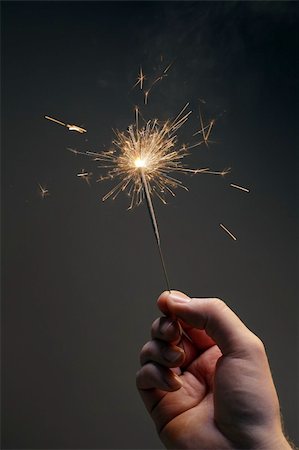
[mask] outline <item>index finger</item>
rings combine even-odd
[[[189,326],[205,331],[208,336],[216,343],[224,355],[235,353],[247,352],[249,347],[250,342],[257,341],[258,338],[249,330],[239,318],[222,300],[214,298],[191,298],[178,291],[163,292],[158,300],[158,305],[161,311],[165,314],[172,314]]]

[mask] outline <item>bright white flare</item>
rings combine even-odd
[[[146,161],[142,159],[138,158],[135,160],[135,164],[136,168],[141,168],[146,167]]]

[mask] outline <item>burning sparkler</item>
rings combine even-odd
[[[126,131],[115,131],[116,138],[113,142],[113,148],[107,151],[99,152],[80,152],[76,150],[70,149],[74,153],[89,156],[92,160],[101,162],[100,169],[108,169],[107,175],[101,177],[96,181],[119,179],[118,183],[103,197],[104,201],[110,198],[115,199],[119,193],[126,191],[131,198],[129,209],[142,203],[145,197],[145,183],[140,173],[143,173],[148,186],[150,196],[156,195],[165,205],[165,195],[169,193],[174,196],[174,189],[178,187],[189,190],[179,179],[172,177],[173,173],[197,174],[201,173],[219,175],[226,175],[230,170],[213,171],[208,168],[193,169],[185,166],[182,161],[189,153],[188,150],[199,144],[189,146],[183,145],[176,148],[178,139],[176,132],[187,120],[192,111],[185,112],[190,104],[186,104],[176,118],[160,124],[157,119],[150,120],[139,129],[139,112],[136,108],[136,115],[135,124],[129,126]]]
[[[106,174],[99,177],[96,181],[117,180],[116,185],[101,199],[104,201],[110,198],[114,199],[122,192],[126,192],[131,199],[128,210],[139,205],[145,200],[152,224],[168,290],[170,291],[170,285],[164,261],[159,230],[152,199],[155,195],[162,203],[166,203],[166,193],[175,196],[174,189],[179,188],[189,191],[187,187],[178,179],[176,174],[209,174],[225,176],[230,170],[214,171],[207,167],[194,169],[187,166],[183,163],[185,157],[189,154],[189,150],[204,143],[208,147],[211,142],[210,137],[215,121],[215,119],[205,124],[201,110],[199,110],[200,128],[193,136],[202,135],[202,140],[190,146],[178,144],[177,132],[187,121],[191,112],[187,103],[174,120],[170,120],[160,123],[157,119],[145,121],[140,128],[140,113],[138,107],[135,108],[135,123],[129,126],[126,131],[115,131],[115,138],[111,149],[100,152],[86,151],[84,152],[69,148],[72,153],[88,156],[94,161],[100,163],[99,168],[106,169]],[[144,90],[146,77],[141,66],[133,89],[139,84],[144,96],[144,103],[147,104],[149,95],[153,87],[166,76],[172,64],[171,62],[150,84],[148,88]],[[69,125],[46,115],[45,118],[66,127],[71,130],[83,133],[88,131],[75,125]],[[91,173],[83,169],[76,175],[90,184]],[[220,227],[234,240],[238,239],[221,223]],[[232,183],[230,186],[248,193],[250,191],[246,188]],[[49,192],[41,187],[43,198]],[[203,99],[201,103],[207,103]]]
[[[129,209],[139,205],[145,200],[151,220],[168,289],[171,290],[166,270],[161,247],[161,241],[156,217],[152,201],[152,197],[156,195],[165,205],[167,193],[175,196],[174,189],[179,187],[185,190],[189,190],[182,182],[173,175],[174,173],[195,174],[203,173],[204,174],[225,175],[229,170],[217,171],[212,171],[208,168],[200,168],[196,169],[190,168],[183,164],[183,159],[189,154],[188,150],[198,144],[193,145],[189,147],[185,145],[178,146],[177,132],[188,119],[192,111],[187,111],[189,104],[187,103],[174,120],[169,120],[160,124],[157,119],[148,121],[140,128],[139,123],[139,109],[135,108],[135,123],[125,131],[115,131],[116,138],[113,142],[113,148],[107,151],[99,152],[80,152],[76,150],[70,149],[73,153],[87,155],[93,160],[101,163],[99,169],[107,169],[107,174],[100,177],[97,181],[118,179],[117,184],[103,197],[103,201],[110,198],[114,199],[122,192],[127,192],[131,198]],[[83,172],[77,176],[86,176],[87,172]]]

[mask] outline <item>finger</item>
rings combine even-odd
[[[183,324],[183,329],[185,333],[182,334],[182,327],[176,319],[168,317],[160,317],[153,322],[151,334],[153,339],[157,339],[177,345],[185,352],[185,360],[179,362],[181,368],[187,368],[192,360],[202,352],[214,345],[215,345],[214,341],[208,336],[204,330],[199,330],[185,324]]]
[[[170,342],[176,345],[180,345],[189,357],[188,360],[198,354],[198,351],[202,352],[216,344],[206,333],[205,331],[196,329],[186,324],[180,323],[176,319],[164,316],[157,319],[153,322],[151,333],[153,339],[158,339],[163,341]],[[187,361],[185,361],[184,365],[188,365]],[[186,351],[187,348],[190,351]]]
[[[139,390],[143,390],[158,389],[164,391],[175,391],[179,389],[182,385],[181,379],[168,368],[162,366],[156,363],[151,362],[151,363],[146,364],[137,372],[136,377],[136,385]]]
[[[186,324],[205,331],[210,338],[218,345],[224,355],[243,352],[247,353],[251,346],[258,338],[247,328],[233,311],[221,300],[214,298],[191,298],[178,291],[171,291],[171,293],[165,292],[158,298],[158,305],[162,312],[166,314],[172,314],[181,320]]]
[[[182,327],[186,335],[190,338],[193,343],[199,351],[203,351],[216,344],[207,333],[203,330],[198,330],[187,324],[181,323],[177,326],[177,321],[173,316],[172,318],[166,317],[162,317],[155,320],[152,326],[152,337],[156,338],[177,344],[182,336]],[[162,310],[165,314],[169,314],[168,309]],[[183,296],[187,297],[184,293],[179,293]]]
[[[206,334],[203,330],[199,330],[189,327],[188,335],[182,333],[182,328],[177,319],[172,319],[168,317],[162,317],[157,319],[153,322],[151,334],[153,338],[177,345],[184,351],[185,357],[183,360],[177,361],[181,368],[186,368],[193,359],[200,353],[215,344]]]
[[[187,372],[180,377],[177,389],[166,389],[162,384],[162,382],[158,383],[154,375],[149,378],[149,373],[145,375],[144,371],[150,369],[149,372],[153,367],[149,368],[150,364],[146,364],[137,374],[137,386],[142,399],[146,407],[159,430],[173,419],[196,406],[203,400],[207,393],[206,384],[192,375],[191,373]],[[160,368],[170,372],[170,369]],[[155,368],[159,370],[158,364]],[[149,386],[159,386],[158,388]]]
[[[163,366],[168,367],[177,367],[184,363],[183,362],[185,357],[184,352],[181,348],[170,344],[164,343],[163,341],[155,340],[151,340],[144,345],[141,351],[140,356],[140,362],[142,366],[151,361],[158,363]]]
[[[179,325],[177,320],[172,319],[168,317],[160,317],[154,321],[152,325],[151,334],[153,339],[157,339],[168,342],[172,342],[173,344],[177,344],[181,338],[181,328]]]

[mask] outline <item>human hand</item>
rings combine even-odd
[[[211,449],[215,450],[232,449],[282,450],[291,448],[283,434],[280,417],[279,404],[264,347],[260,339],[250,331],[224,302],[215,298],[191,299],[179,291],[163,292],[158,301],[158,306],[165,316],[154,320],[152,327],[152,340],[145,344],[140,353],[141,368],[137,373],[136,383],[144,403],[156,425],[160,438],[168,449]]]

